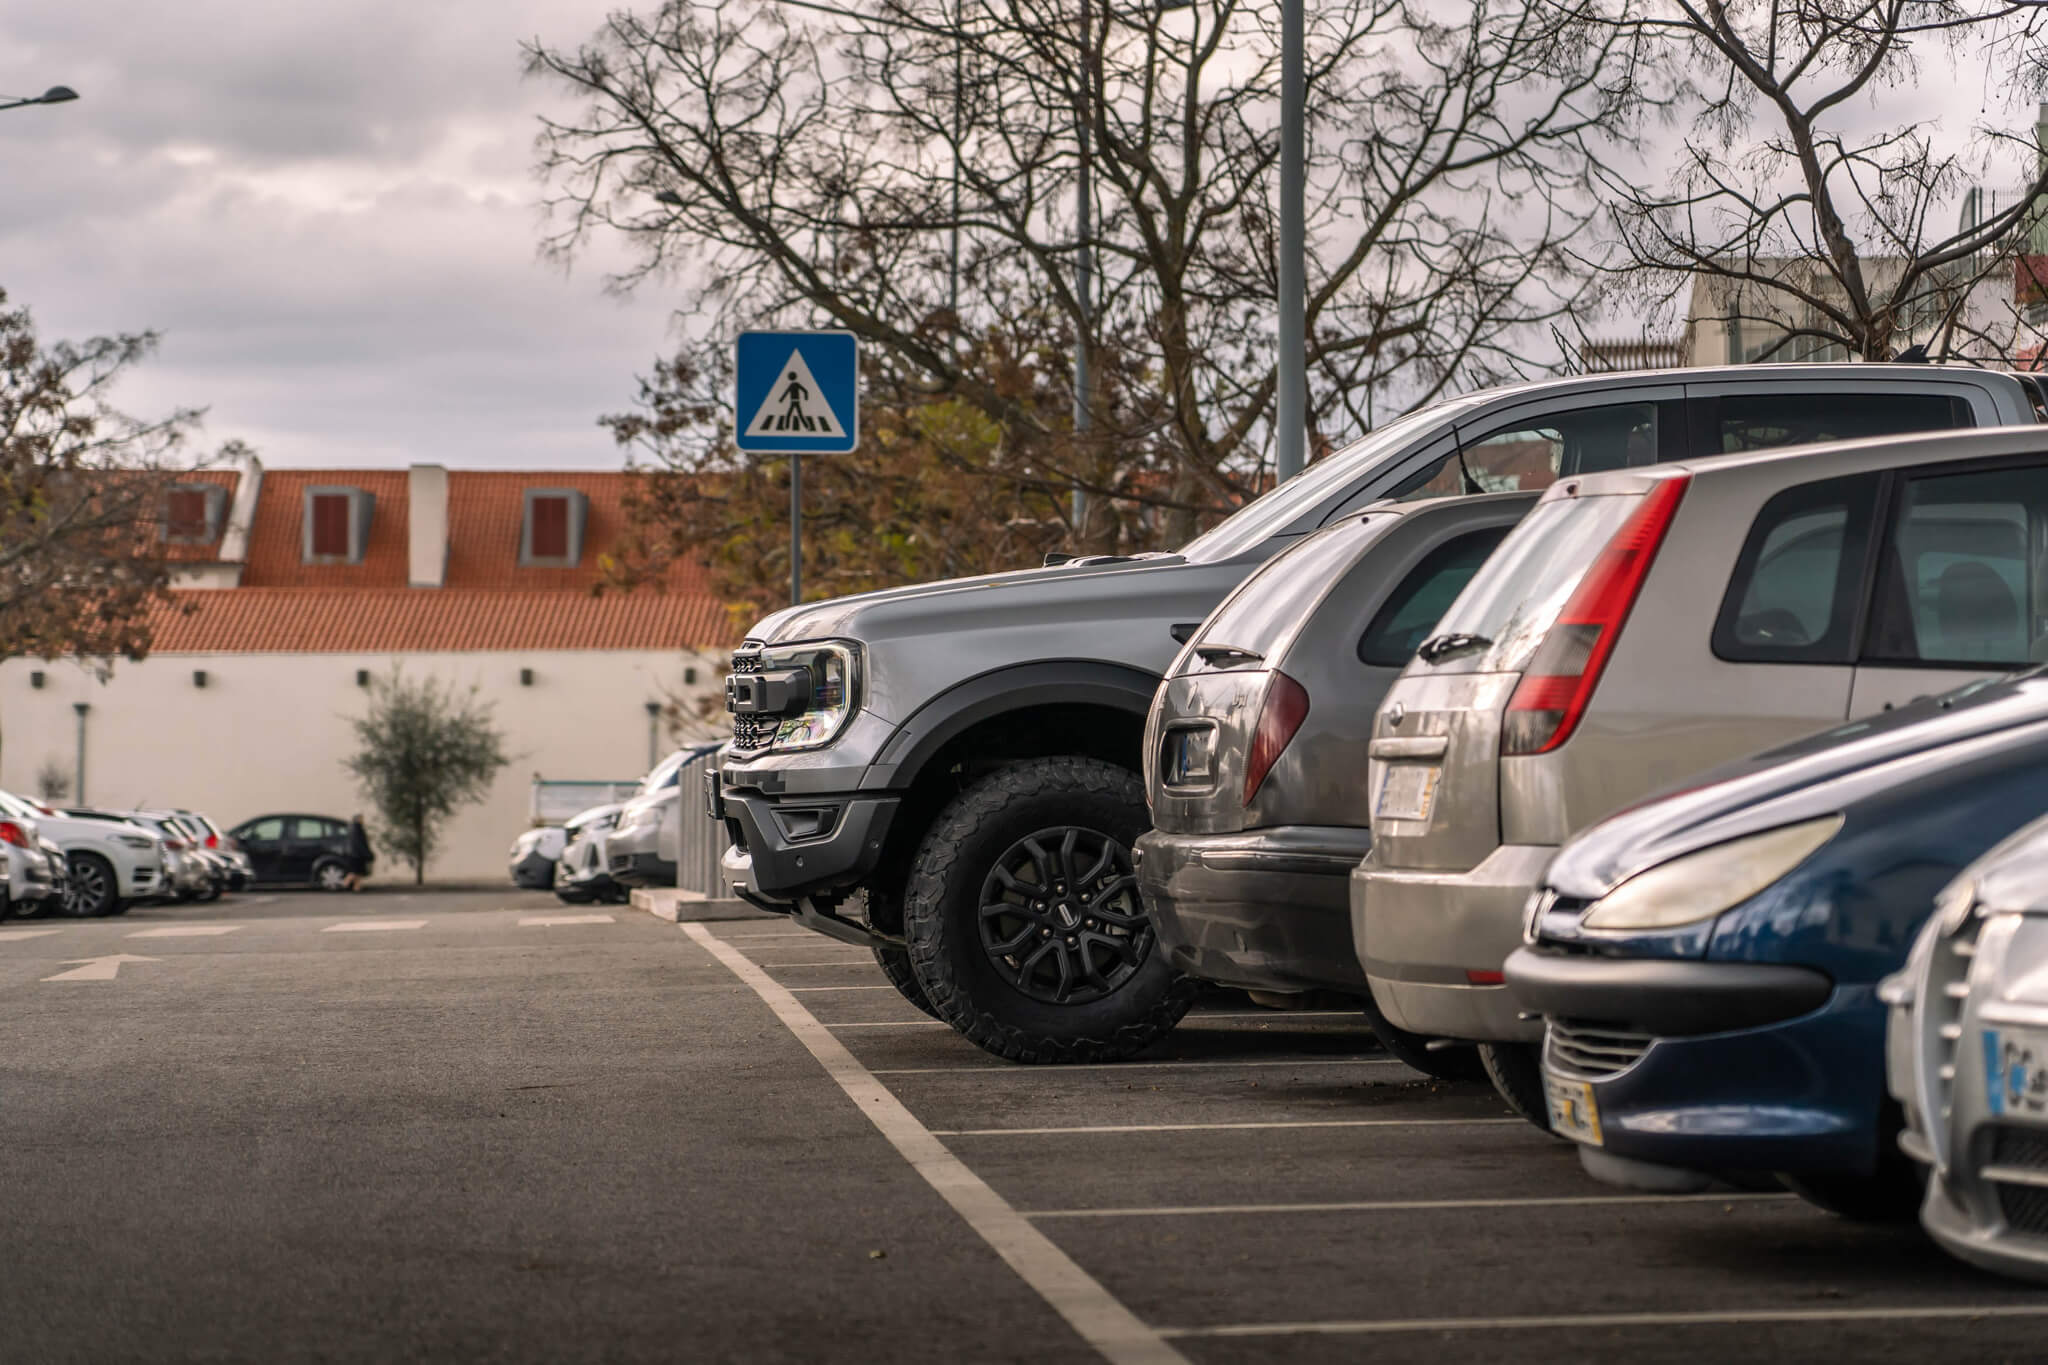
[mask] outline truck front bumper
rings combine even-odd
[[[1137,870],[1141,892],[1160,943],[1175,969],[1191,976],[1239,988],[1289,993],[1325,989],[1363,995],[1367,984],[1352,943],[1347,876],[1370,849],[1370,831],[1353,828],[1284,826],[1241,833],[1191,835],[1152,830],[1137,840]]]

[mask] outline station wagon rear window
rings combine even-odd
[[[1386,513],[1345,520],[1303,539],[1261,568],[1210,617],[1194,642],[1196,649],[1221,647],[1259,658],[1269,657],[1356,559],[1364,542],[1377,535]]]
[[[1559,497],[1540,502],[1507,536],[1436,625],[1435,635],[1472,635],[1488,642],[1482,652],[1449,657],[1444,662],[1469,672],[1513,672],[1524,666],[1596,557],[1641,502],[1641,494]]]

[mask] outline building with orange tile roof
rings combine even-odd
[[[631,781],[680,738],[668,726],[669,707],[710,709],[740,632],[695,565],[681,565],[656,589],[598,592],[600,557],[623,529],[626,472],[279,469],[251,460],[237,468],[197,473],[172,490],[164,515],[175,589],[155,613],[155,646],[148,660],[118,663],[107,678],[73,661],[12,660],[0,667],[0,788],[33,794],[45,769],[67,775],[67,799],[106,806],[175,805],[199,809],[228,825],[267,811],[349,815],[365,804],[343,762],[356,747],[351,721],[366,710],[365,679],[394,667],[473,688],[492,706],[513,758],[484,802],[456,815],[428,875],[442,881],[504,878],[506,848],[531,819],[536,781]],[[410,875],[380,854],[379,879]]]

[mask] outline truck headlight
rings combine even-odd
[[[1752,897],[1787,874],[1832,838],[1845,822],[1841,814],[1832,815],[1725,842],[1663,863],[1633,876],[1591,905],[1581,924],[1587,929],[1636,930],[1672,928],[1710,918]]]
[[[727,681],[728,707],[735,715],[748,716],[775,727],[768,751],[785,752],[822,748],[837,739],[858,708],[862,677],[860,645],[851,641],[815,643],[772,648],[762,651],[758,672],[732,675]]]

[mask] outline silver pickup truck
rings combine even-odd
[[[1022,1062],[1093,1062],[1132,1055],[1174,1027],[1196,990],[1159,953],[1132,869],[1131,845],[1150,825],[1140,774],[1145,713],[1185,637],[1256,567],[1301,536],[1377,500],[1542,488],[1560,477],[1726,451],[1917,430],[2036,422],[2048,397],[2031,376],[1915,365],[1779,365],[1587,376],[1489,390],[1438,403],[1383,427],[1244,508],[1174,554],[1071,559],[1021,571],[896,589],[788,608],[760,621],[736,654],[726,693],[736,736],[710,787],[710,809],[732,836],[724,869],[737,895],[836,938],[868,946],[902,995],[992,1053]]]

